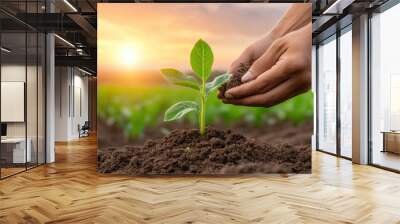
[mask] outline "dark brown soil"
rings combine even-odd
[[[168,135],[157,140],[149,140],[142,147],[130,145],[121,147],[111,147],[99,150],[98,161],[98,170],[103,173],[116,173],[134,175],[187,174],[232,174],[255,173],[309,173],[311,169],[311,150],[309,144],[297,144],[277,143],[273,144],[262,143],[255,140],[233,132],[229,130],[222,131],[210,127],[202,137],[196,129],[184,130],[174,130]]]
[[[244,63],[240,64],[236,71],[233,73],[229,81],[221,86],[220,88],[219,86],[219,92],[218,97],[222,99],[223,97],[224,99],[224,95],[227,90],[233,88],[237,86],[239,86],[244,83],[241,80],[242,76],[247,72],[251,65],[251,63],[243,64]]]

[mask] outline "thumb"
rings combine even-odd
[[[239,69],[242,64],[246,64],[251,62],[253,57],[253,48],[251,47],[247,47],[242,53],[231,65],[229,69],[229,73],[233,74],[234,73]]]
[[[279,39],[273,42],[273,43],[267,51],[255,61],[245,74],[242,76],[241,81],[243,82],[247,82],[255,79],[260,75],[271,68],[277,61],[282,53],[283,43],[281,39]]]

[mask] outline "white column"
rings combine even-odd
[[[54,47],[55,49],[54,34],[47,34],[46,39],[46,61],[47,65],[46,70],[46,87],[47,85],[46,94],[46,142],[47,147],[46,150],[46,163],[51,163],[55,161],[55,147],[54,143],[55,123],[55,52]]]
[[[353,97],[352,104],[352,159],[354,163],[363,164],[368,164],[368,15],[362,15],[354,19],[353,20],[352,29],[353,33],[352,36],[352,70],[353,75],[352,86],[352,93]]]
[[[316,94],[317,90],[316,85],[316,61],[316,46],[313,45],[312,48],[312,87],[311,89],[313,93],[313,106],[314,104],[313,111],[314,114],[313,119],[313,133],[311,139],[312,145],[311,143],[312,149],[312,150],[316,150],[316,130],[317,118],[316,120],[317,115],[317,111],[316,109],[317,105]]]

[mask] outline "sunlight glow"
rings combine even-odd
[[[123,46],[119,51],[119,59],[122,65],[128,68],[131,68],[138,63],[138,53],[136,49],[134,47],[130,46]]]

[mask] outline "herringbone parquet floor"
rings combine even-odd
[[[292,175],[288,176],[272,175],[237,177],[162,177],[152,178],[100,175],[95,171],[96,155],[96,140],[92,137],[81,141],[57,145],[57,163],[40,167],[10,178],[0,181],[0,223],[12,224],[17,223],[161,223],[175,224],[182,223],[211,223],[215,224],[230,223],[369,223],[373,224],[400,223],[400,175],[367,166],[353,165],[348,161],[318,152],[313,152],[313,175]]]

